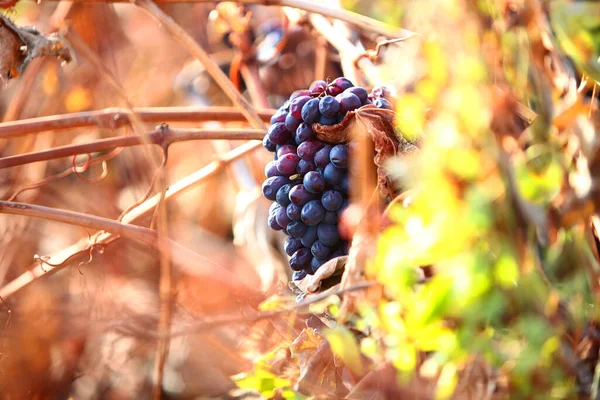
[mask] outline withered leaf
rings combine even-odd
[[[300,370],[300,374],[296,386],[300,392],[313,394],[322,393],[331,393],[335,391],[336,379],[335,363],[332,351],[327,341],[326,341],[312,330],[304,329],[291,345],[290,350],[292,358],[296,361]]]
[[[373,142],[376,153],[373,161],[377,167],[378,182],[381,194],[385,197],[394,198],[395,194],[394,182],[388,177],[384,165],[387,159],[402,153],[409,153],[417,151],[416,147],[404,139],[394,126],[395,113],[391,110],[381,109],[371,105],[366,105],[354,111],[349,112],[340,123],[330,126],[322,125],[317,123],[312,126],[319,140],[333,144],[346,142],[367,134]]]
[[[19,72],[23,61],[23,57],[20,50],[22,43],[20,39],[9,27],[2,23],[0,23],[0,82],[4,87],[10,78],[14,76],[15,72]]]
[[[343,271],[348,259],[348,256],[340,256],[330,260],[317,269],[314,275],[308,275],[304,278],[302,280],[293,282],[296,287],[306,294],[316,293],[321,289],[323,281],[335,275],[339,275]]]

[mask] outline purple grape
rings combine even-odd
[[[361,87],[352,87],[350,88],[345,90],[344,93],[348,93],[356,95],[364,106],[368,101],[368,91]]]
[[[351,93],[347,93],[345,92],[335,97],[340,104],[340,113],[344,114],[350,111],[352,111],[362,106],[362,103],[358,97]]]
[[[320,241],[325,245],[330,247],[334,246],[338,244],[340,240],[337,225],[319,224],[317,228],[317,236]]]
[[[289,183],[289,178],[282,176],[274,176],[266,179],[263,183],[262,188],[262,193],[266,199],[274,201],[276,198],[277,191],[285,184]]]
[[[305,235],[301,238],[301,242],[304,247],[310,248],[312,245],[317,239],[317,226],[309,226],[307,231]]]
[[[333,164],[329,164],[325,167],[323,175],[327,183],[334,186],[340,184],[346,174],[346,170],[335,167]]]
[[[293,100],[298,97],[303,96],[310,96],[311,93],[310,90],[295,90],[291,95],[289,99],[291,101]],[[291,104],[291,102],[290,101],[290,106]]]
[[[295,238],[299,238],[303,237],[306,233],[309,227],[302,222],[298,221],[292,221],[287,224],[287,231],[288,235]]]
[[[323,116],[331,118],[335,118],[340,110],[340,105],[338,101],[334,97],[330,96],[326,96],[320,99],[319,106],[319,111]]]
[[[306,270],[303,270],[299,271],[294,271],[292,275],[292,280],[296,281],[300,281],[301,280],[307,276],[307,272]]]
[[[288,256],[292,256],[296,251],[303,247],[299,238],[289,237],[285,240],[284,249],[285,251]]]
[[[293,271],[299,271],[305,269],[310,266],[310,263],[312,259],[312,256],[309,249],[305,248],[301,248],[294,253],[291,257],[289,264]]]
[[[270,213],[268,219],[268,226],[272,229],[276,231],[282,230],[284,228],[277,223],[276,218],[276,213]]]
[[[330,152],[333,147],[332,145],[327,145],[324,147],[316,153],[314,158],[314,162],[317,168],[325,168],[330,162]]]
[[[317,151],[323,148],[324,145],[323,142],[316,140],[309,140],[300,144],[297,149],[297,155],[301,158],[305,160],[313,160]]]
[[[375,98],[382,98],[391,99],[392,97],[390,90],[386,87],[382,86],[377,86],[373,88],[371,92],[371,96]]]
[[[277,169],[283,174],[289,176],[295,174],[298,163],[301,159],[295,154],[286,154],[282,156],[284,157],[279,158],[277,162]]]
[[[291,114],[288,114],[285,121],[285,125],[286,129],[290,132],[295,132],[299,126],[302,121],[299,119],[294,118]]]
[[[301,159],[298,164],[297,169],[296,167],[296,172],[301,175],[305,175],[307,173],[316,169],[314,162],[306,160]]]
[[[343,197],[341,193],[337,191],[331,190],[327,190],[329,191],[324,192],[322,197],[321,202],[324,208],[329,211],[334,211],[338,210],[341,206],[343,201]],[[284,186],[282,189],[286,187]]]
[[[277,162],[275,161],[271,161],[265,165],[265,175],[267,178],[275,176],[279,176],[283,175],[277,170]]]
[[[318,121],[319,124],[329,126],[334,125],[338,122],[336,117],[327,117],[323,115],[321,115]]]
[[[289,195],[290,190],[295,185],[291,183],[283,185],[277,192],[276,197],[276,202],[285,208],[286,207],[290,204]]]
[[[302,184],[293,187],[289,194],[290,201],[296,205],[303,206],[311,200],[315,200],[318,196],[306,190]]]
[[[324,92],[327,88],[327,82],[326,82],[322,80],[315,80],[317,81],[312,82],[309,88],[309,91],[313,94],[319,94]]]
[[[285,207],[279,207],[275,212],[275,219],[278,225],[284,228],[286,228],[291,221],[291,219],[287,216]]]
[[[290,131],[286,128],[284,123],[279,123],[279,122],[270,126],[268,130],[268,140],[275,144],[285,144],[291,139],[292,135]]]
[[[295,118],[299,120],[302,119],[302,114],[301,116],[303,106],[312,98],[309,96],[299,96],[295,98],[291,101],[290,108],[290,114]]]
[[[339,191],[345,194],[348,194],[349,192],[349,181],[347,173],[342,180],[340,184],[334,186],[334,189]]]
[[[270,141],[272,140],[269,139],[269,134],[268,133],[264,136],[263,141],[263,147],[270,152],[275,152],[276,150],[276,144]]]
[[[315,257],[313,257],[311,261],[311,269],[312,271],[311,275],[315,273],[321,265],[322,265],[327,261],[325,260],[321,260]]]
[[[304,177],[303,182],[304,188],[308,191],[312,193],[320,193],[324,190],[325,186],[325,180],[321,173],[314,171],[312,171],[307,173]]]
[[[291,203],[287,206],[286,211],[286,213],[291,220],[295,220],[300,221],[301,217],[301,214],[302,206]]]
[[[319,109],[319,103],[320,103],[319,99],[315,98],[310,100],[303,106],[301,116],[305,123],[312,124],[318,122],[321,116]]]
[[[338,223],[338,216],[337,212],[330,211],[326,211],[322,222],[326,224],[330,224],[333,225]]]
[[[277,145],[278,147],[276,151],[277,157],[281,157],[286,154],[296,154],[296,146],[294,145],[289,144],[285,144],[283,145]]]
[[[340,144],[333,147],[330,152],[330,160],[333,165],[339,168],[346,168],[348,164],[348,146]]]
[[[281,108],[279,109],[278,109],[276,113],[272,116],[270,120],[270,124],[274,124],[280,122],[284,122],[288,112]]]
[[[348,79],[343,77],[339,77],[332,81],[328,87],[328,92],[333,96],[335,96],[354,86],[352,82]]]
[[[305,224],[309,226],[313,226],[319,224],[323,219],[326,211],[319,200],[311,200],[303,206],[301,214],[301,219]]]
[[[328,255],[329,255],[331,251],[329,247],[325,246],[320,240],[316,240],[311,247],[311,252],[314,257],[320,259],[326,259]]]
[[[378,108],[382,109],[386,109],[393,110],[394,108],[391,102],[384,98],[377,98],[373,100],[373,105]]]
[[[312,129],[311,125],[305,122],[302,122],[297,129],[295,135],[295,141],[298,145],[306,141],[311,140],[316,138],[316,136],[313,130]]]

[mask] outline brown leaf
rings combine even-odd
[[[331,393],[335,391],[336,380],[335,377],[335,364],[332,351],[327,341],[324,340],[312,330],[304,329],[294,341],[290,347],[291,355],[293,359],[297,362],[300,369],[300,374],[296,386],[299,391],[303,393],[315,394],[320,393]]]
[[[329,126],[318,124],[313,124],[313,129],[317,134],[317,138],[328,143],[342,143],[368,135],[373,143],[376,154],[374,160],[377,170],[379,188],[382,195],[391,199],[395,196],[395,188],[392,180],[388,177],[384,167],[385,161],[389,158],[395,156],[399,153],[409,153],[417,151],[416,146],[412,145],[401,136],[394,127],[395,112],[391,110],[381,109],[371,105],[367,105],[347,114],[343,121],[335,125]]]
[[[20,51],[20,47],[22,43],[19,37],[8,27],[4,24],[0,24],[0,43],[2,44],[0,47],[0,84],[5,85],[12,76],[18,75],[18,70],[19,72],[23,61],[23,57]]]
[[[348,259],[348,256],[341,256],[330,260],[317,269],[314,275],[308,275],[301,280],[292,283],[305,294],[317,293],[322,287],[324,281],[331,277],[340,275],[343,271]]]

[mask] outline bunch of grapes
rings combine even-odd
[[[270,209],[268,223],[273,230],[283,230],[288,236],[285,243],[285,251],[290,256],[289,265],[294,270],[293,279],[298,280],[309,274],[314,274],[321,265],[333,258],[348,254],[349,243],[341,238],[338,229],[338,220],[348,204],[348,164],[349,149],[348,144],[331,144],[318,140],[313,129],[313,124],[334,125],[342,121],[347,113],[367,104],[382,108],[393,109],[387,89],[381,87],[375,88],[370,94],[363,88],[354,86],[348,79],[341,77],[329,83],[320,80],[313,82],[308,90],[300,90],[293,93],[290,98],[271,118],[271,125],[262,143],[268,151],[275,153],[274,159],[265,166],[266,179],[262,186],[263,196],[274,202]]]

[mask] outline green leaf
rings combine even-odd
[[[341,358],[345,365],[353,372],[359,375],[363,375],[363,367],[359,347],[353,334],[347,329],[341,326],[339,326],[332,329],[325,330],[324,335],[328,341],[334,354]]]

